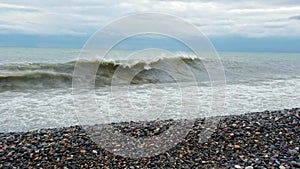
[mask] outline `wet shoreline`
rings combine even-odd
[[[199,136],[203,130],[205,119],[197,119],[193,127],[183,140],[174,147],[163,153],[152,157],[147,157],[136,159],[115,155],[96,145],[85,130],[80,126],[74,126],[61,128],[47,129],[43,129],[27,132],[0,133],[0,168],[75,168],[245,168],[249,169],[254,168],[300,168],[300,108],[283,110],[256,112],[239,115],[226,116],[222,118],[218,126],[209,139],[204,142],[199,142]],[[113,124],[118,131],[131,137],[151,137],[167,131],[174,121],[173,120],[158,122],[151,122],[143,124],[139,123],[127,123]]]

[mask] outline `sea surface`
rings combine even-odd
[[[117,50],[110,53],[110,59],[104,60],[78,60],[80,49],[15,48],[0,48],[0,132],[23,131],[45,128],[61,127],[82,124],[82,114],[78,117],[78,110],[74,102],[72,86],[73,73],[75,64],[84,62],[91,65],[100,65],[95,77],[94,94],[93,98],[98,108],[98,113],[94,123],[109,123],[113,122],[180,118],[178,119],[203,117],[209,115],[214,116],[218,115],[239,114],[250,112],[300,107],[300,53],[258,53],[236,52],[218,52],[225,71],[226,84],[225,89],[225,104],[223,113],[215,112],[210,112],[211,108],[212,90],[209,76],[201,59],[194,56],[192,52],[180,51],[171,51],[172,56],[158,56],[154,58],[140,57],[140,60],[127,60],[122,57],[133,51]],[[127,71],[137,67],[142,68],[141,72],[135,75],[130,84],[113,88],[111,84],[114,74],[119,67]],[[169,65],[164,63],[176,63],[180,61],[189,67],[195,77],[197,84],[187,81],[179,85],[170,74],[153,68],[156,64],[163,66],[176,75],[183,77],[187,76],[186,71],[175,65]],[[199,111],[191,113],[191,109],[180,109],[182,104],[192,106],[197,104]],[[185,91],[188,95],[183,98],[181,91]],[[121,79],[128,75],[123,73],[119,78]]]

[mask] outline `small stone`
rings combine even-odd
[[[241,149],[241,146],[237,145],[234,145],[234,149]]]
[[[99,153],[95,150],[91,151],[95,154]]]
[[[289,155],[293,156],[298,154],[298,151],[294,149],[293,150],[289,150],[288,153]]]
[[[285,167],[281,165],[280,167],[279,165],[279,169],[286,169],[286,167]]]
[[[291,165],[295,167],[300,167],[300,162],[292,161],[291,160]]]
[[[239,165],[234,165],[235,168],[239,169],[243,168]]]
[[[253,169],[253,167],[252,166],[249,166],[245,167],[245,169]]]
[[[243,160],[244,158],[245,160],[245,156],[244,155],[240,155],[239,158]]]
[[[86,152],[87,151],[83,149],[79,151],[82,153],[85,154]]]
[[[7,155],[7,157],[11,157],[13,154],[13,152],[9,152]]]
[[[39,160],[39,157],[38,156],[33,159],[35,161]]]
[[[273,157],[272,157],[268,160],[272,163],[273,163],[277,161],[277,159]]]
[[[68,157],[68,158],[65,159],[67,160],[72,160],[73,158],[72,157]]]
[[[272,149],[273,149],[277,148],[273,145],[270,145],[271,150]]]
[[[5,162],[3,166],[5,167],[3,168],[7,167],[10,167],[11,165],[11,163],[9,162]]]

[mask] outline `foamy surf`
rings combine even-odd
[[[166,73],[152,68],[158,65],[171,66],[164,63],[175,62],[181,60],[186,64],[192,66],[199,75],[206,73],[202,66],[201,60],[193,58],[181,57],[178,58],[163,58],[148,60],[122,60],[110,61],[98,60],[94,61],[82,60],[78,60],[65,63],[56,64],[42,63],[34,63],[28,64],[24,63],[16,64],[18,63],[0,65],[0,89],[4,90],[7,89],[26,89],[49,88],[70,88],[72,83],[73,72],[75,64],[83,64],[88,66],[93,65],[100,66],[96,74],[95,85],[96,87],[109,86],[116,70],[120,68],[127,70],[139,68],[142,68],[143,71],[134,77],[131,84],[160,83],[167,83],[174,82],[171,76]],[[177,74],[185,74],[184,70],[178,69],[174,69],[174,67],[170,67],[169,70],[174,72]]]
[[[186,118],[183,113],[189,113],[191,118],[210,116],[217,116],[219,112],[210,113],[211,93],[211,84],[203,63],[208,60],[195,58],[189,53],[182,52],[174,58],[157,56],[150,59],[142,59],[134,58],[130,60],[121,58],[126,55],[123,51],[118,51],[115,57],[104,60],[76,60],[77,53],[67,49],[62,50],[44,49],[43,52],[32,49],[29,55],[41,56],[33,62],[32,57],[22,57],[23,60],[18,60],[20,57],[18,53],[14,53],[15,49],[11,49],[6,60],[0,64],[0,131],[24,131],[42,128],[62,127],[79,124],[73,103],[72,86],[73,73],[76,62],[92,65],[99,65],[95,78],[95,98],[108,123],[120,121],[120,115],[125,120],[149,120],[158,118],[163,119],[175,119]],[[272,53],[220,53],[226,76],[225,115],[257,111],[274,110],[285,108],[299,107],[300,71],[299,66],[300,54]],[[199,112],[183,111],[176,109],[180,103],[180,92],[174,80],[168,73],[155,69],[156,65],[161,65],[184,78],[184,69],[179,69],[172,65],[168,67],[167,63],[172,63],[180,61],[187,65],[195,76],[199,88],[197,93],[191,86],[189,93],[197,95],[198,100],[187,99],[185,104],[199,105]],[[139,68],[143,70],[133,78],[129,85],[130,97],[133,107],[125,107],[121,113],[114,103],[117,97],[112,98],[110,93],[112,89],[111,82],[116,70],[123,70],[130,71]],[[160,116],[156,116],[162,103],[167,103],[168,107]],[[148,102],[152,103],[153,113],[149,114],[141,110],[150,110]],[[157,100],[148,100],[151,95],[160,96]],[[140,112],[140,116],[132,116],[133,110],[136,114]],[[186,84],[188,89],[188,83],[182,78],[182,83]],[[121,105],[123,100],[116,100]],[[126,76],[122,72],[118,75]]]

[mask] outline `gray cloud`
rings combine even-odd
[[[300,20],[300,15],[296,15],[298,16],[293,16],[289,17],[289,19],[294,20]]]
[[[131,14],[146,12],[154,12],[165,13],[178,16],[196,25],[203,32],[208,35],[226,35],[230,34],[250,37],[273,36],[300,36],[300,22],[294,22],[299,19],[300,1],[296,0],[282,0],[266,1],[258,0],[248,1],[244,0],[240,1],[230,0],[216,0],[212,1],[204,0],[197,1],[193,0],[185,1],[150,1],[144,0],[138,1],[130,0],[125,2],[117,0],[113,2],[109,1],[89,0],[91,1],[81,0],[72,0],[67,3],[59,0],[44,0],[42,4],[39,0],[18,1],[20,0],[3,0],[0,4],[0,20],[2,21],[0,27],[0,33],[19,33],[42,34],[68,34],[81,36],[90,34],[117,18]],[[281,18],[290,18],[285,20]]]

